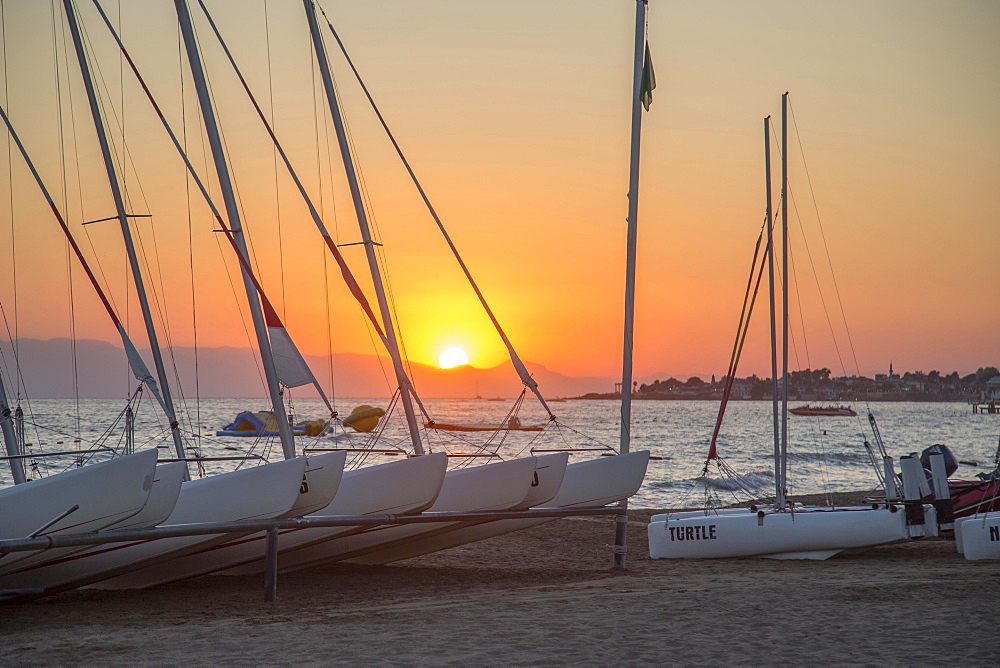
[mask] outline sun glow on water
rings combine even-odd
[[[470,364],[467,354],[462,349],[455,347],[451,347],[444,350],[439,357],[439,366],[444,369]]]

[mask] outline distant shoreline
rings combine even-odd
[[[868,402],[936,403],[954,403],[961,404],[984,403],[969,399],[946,399],[931,397],[926,398],[912,397],[899,398],[895,397],[888,397],[844,399],[839,398],[831,399],[810,399],[790,397],[788,401],[799,403],[814,403],[818,405],[829,404]],[[722,397],[705,395],[687,396],[644,396],[640,394],[636,394],[631,397],[633,401],[720,401]],[[568,397],[567,400],[610,400],[621,401],[621,395],[616,393],[588,393],[588,394],[576,397]],[[729,401],[771,401],[771,397],[751,398],[731,397]]]

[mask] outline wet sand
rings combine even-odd
[[[999,665],[1000,563],[966,561],[948,540],[930,539],[840,555],[824,562],[747,559],[692,561],[649,560],[645,528],[652,510],[630,511],[628,569],[621,572],[610,567],[614,531],[611,517],[563,519],[520,532],[383,567],[334,566],[278,576],[278,602],[264,603],[262,577],[207,577],[144,591],[75,591],[25,604],[0,606],[0,664],[46,663],[253,664],[300,663],[513,664],[944,664]]]

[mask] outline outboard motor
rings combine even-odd
[[[920,460],[922,467],[929,473],[932,469],[930,457],[933,454],[940,454],[944,456],[946,473],[949,478],[958,468],[959,464],[957,459],[949,448],[943,444],[935,444],[923,450],[920,456]]]

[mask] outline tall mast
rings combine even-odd
[[[641,122],[642,107],[641,96],[645,42],[645,27],[647,0],[637,0],[635,29],[630,156],[630,168],[628,202],[626,274],[625,281],[623,362],[621,397],[620,454],[629,453],[630,439],[633,341],[635,286],[635,273],[637,242],[637,224]]]
[[[393,364],[413,448],[415,454],[423,454],[420,432],[412,404],[413,388],[403,366],[391,314],[368,223],[346,134],[321,36],[315,15],[312,0],[303,0],[304,7],[315,51],[335,129],[366,253],[378,300],[380,312],[384,327],[386,344]]]
[[[9,406],[2,375],[0,373],[0,428],[2,432],[11,472],[15,485],[26,482],[22,459],[16,458],[21,454],[13,425],[12,412]]]
[[[116,172],[91,75],[85,54],[73,5],[71,0],[64,0],[64,5],[69,25],[99,141],[113,197],[117,215],[124,240],[133,278],[145,325],[163,398],[163,407],[169,421],[175,450],[178,458],[185,459],[186,457],[172,398],[141,271],[135,251],[121,188]]]
[[[764,118],[765,168],[767,247],[769,290],[771,353],[772,402],[776,505],[780,508],[784,508],[784,493],[779,474],[781,455],[779,423],[777,365],[776,316],[776,303],[774,261],[773,219],[772,204],[770,146],[770,116]]]
[[[249,255],[243,233],[241,220],[220,136],[192,26],[186,0],[175,0],[175,7],[185,47],[216,169],[233,238],[245,262],[249,263]],[[295,457],[295,447],[292,432],[284,409],[266,325],[256,289],[246,267],[241,265],[241,270],[259,348],[267,386],[278,430],[284,457],[288,459]]]
[[[625,280],[624,315],[623,364],[621,391],[620,454],[628,454],[630,446],[632,370],[637,232],[640,141],[643,87],[643,72],[645,48],[645,29],[647,0],[637,0],[635,24],[630,155],[630,168],[628,200],[626,275]],[[621,568],[626,567],[628,515],[616,517],[616,534],[614,552],[614,565]],[[623,499],[619,505],[627,511],[627,499]]]
[[[781,462],[780,478],[782,502],[787,491],[786,481],[787,448],[788,365],[788,304],[789,282],[788,251],[788,208],[787,175],[788,158],[787,143],[787,91],[782,96],[782,165],[781,188],[782,252],[782,399],[781,422]]]

